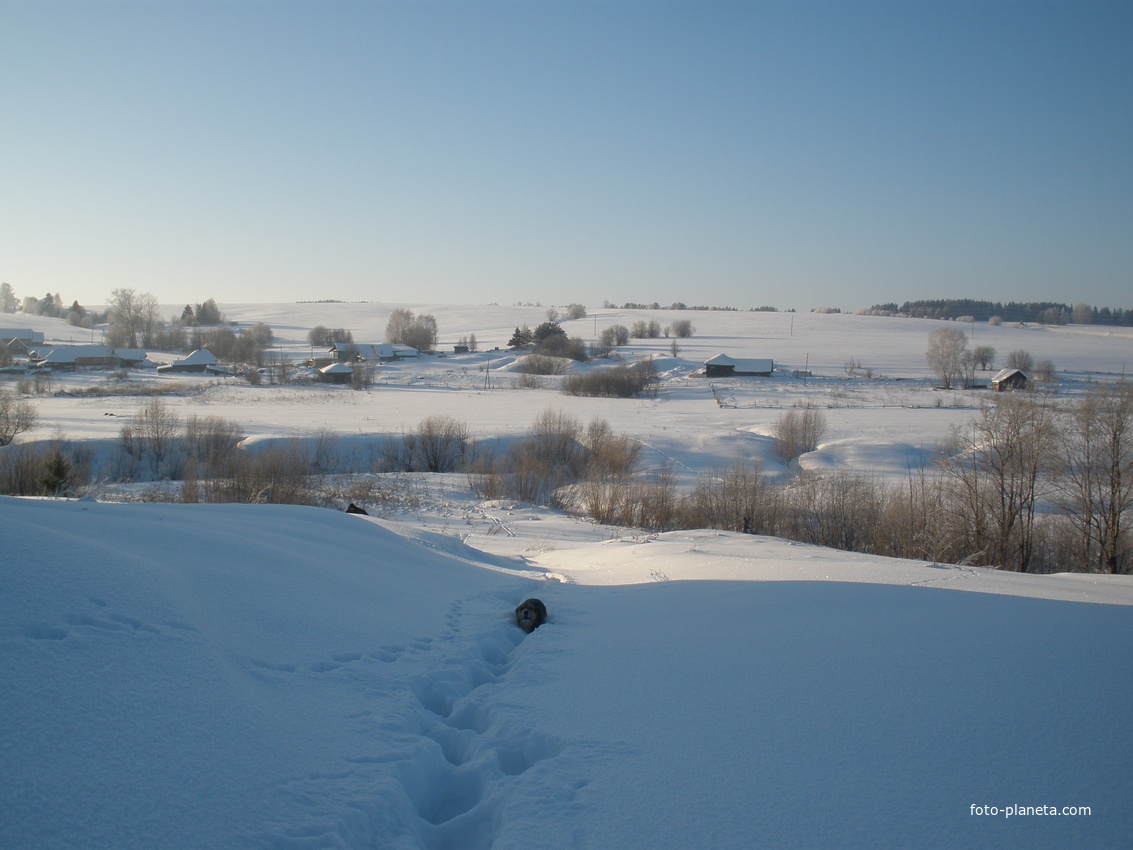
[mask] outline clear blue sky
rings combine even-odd
[[[170,303],[338,299],[423,303],[640,302],[853,309],[887,301],[934,297],[1040,300],[1133,308],[1133,2],[1109,2],[603,2],[80,2],[0,2],[0,275],[20,296],[59,292],[67,302],[104,303],[112,288],[131,287]]]

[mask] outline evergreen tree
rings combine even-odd
[[[71,478],[71,464],[63,455],[59,446],[55,446],[44,464],[44,471],[39,481],[40,487],[45,495],[54,496],[64,495],[70,490]]]
[[[532,332],[526,324],[522,328],[516,327],[515,331],[508,343],[508,348],[515,350],[522,348],[531,344],[534,340]]]

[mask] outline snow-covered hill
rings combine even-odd
[[[1095,576],[1028,577],[856,556],[744,535],[697,532],[611,539],[585,523],[519,509],[493,518],[506,533],[454,533],[310,507],[136,504],[0,499],[0,846],[7,848],[501,848],[1126,847],[1132,828],[1129,717],[1133,696],[1133,578]],[[547,601],[551,622],[527,637],[510,621],[513,607],[532,594]]]

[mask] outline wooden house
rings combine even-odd
[[[709,378],[716,378],[746,376],[770,377],[774,370],[774,362],[770,359],[733,358],[721,353],[704,362],[705,376]]]
[[[991,389],[995,391],[1000,391],[1022,389],[1026,389],[1030,382],[1027,376],[1020,369],[1014,368],[1000,370],[991,380]]]

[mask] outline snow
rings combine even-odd
[[[310,507],[111,503],[0,499],[4,553],[0,713],[4,729],[0,845],[7,847],[520,847],[537,835],[546,847],[1123,846],[1130,830],[1127,713],[1133,694],[1133,578],[1082,575],[1028,576],[866,557],[758,537],[702,531],[617,539],[580,539],[540,551],[519,521],[512,537],[481,529],[461,538],[411,525]],[[969,805],[1090,806],[1090,817],[975,817]],[[548,603],[551,622],[527,637],[510,620],[513,607],[532,594]],[[530,524],[590,526],[550,515]],[[469,543],[501,542],[495,554]]]
[[[308,507],[162,504],[0,498],[0,848],[252,848],[1125,847],[1130,833],[1133,578],[1093,575],[1029,576],[844,553],[775,539],[703,530],[651,534],[608,528],[522,503],[477,500],[458,474],[422,480],[423,505],[373,518]],[[431,358],[382,368],[385,383],[363,392],[337,387],[254,387],[178,375],[201,393],[162,397],[182,413],[230,417],[258,441],[332,428],[343,452],[441,411],[459,417],[483,439],[517,435],[548,406],[605,419],[644,442],[648,461],[691,477],[742,455],[774,464],[767,435],[774,418],[797,398],[828,401],[829,434],[800,464],[898,477],[922,463],[939,439],[974,410],[970,397],[930,390],[922,358],[930,323],[868,317],[797,315],[789,332],[784,314],[693,314],[697,332],[674,358],[662,339],[633,349],[668,357],[656,399],[578,399],[504,384],[485,390],[481,365],[506,366],[506,352]],[[1132,337],[1118,332],[979,327],[975,341],[1050,358],[1067,371],[1069,391],[1100,374],[1118,375]],[[313,324],[354,328],[356,339],[379,338],[391,305],[282,305],[278,308],[222,306],[228,316],[267,323],[295,350]],[[46,395],[35,399],[43,424],[20,441],[57,435],[109,444],[140,399]],[[541,322],[538,308],[411,307],[434,314],[446,335],[476,334],[482,346],[504,343],[516,324]],[[689,372],[721,349],[802,369],[807,351],[814,381],[748,379],[716,383],[725,407]],[[551,621],[527,637],[513,624],[512,609],[530,595],[546,601]],[[841,366],[850,354],[899,381],[846,381]],[[1007,806],[1089,807],[1089,814],[1005,816]],[[103,381],[96,373],[55,377],[56,386]],[[573,335],[608,319],[567,323]],[[610,311],[608,320],[629,324],[633,311]]]

